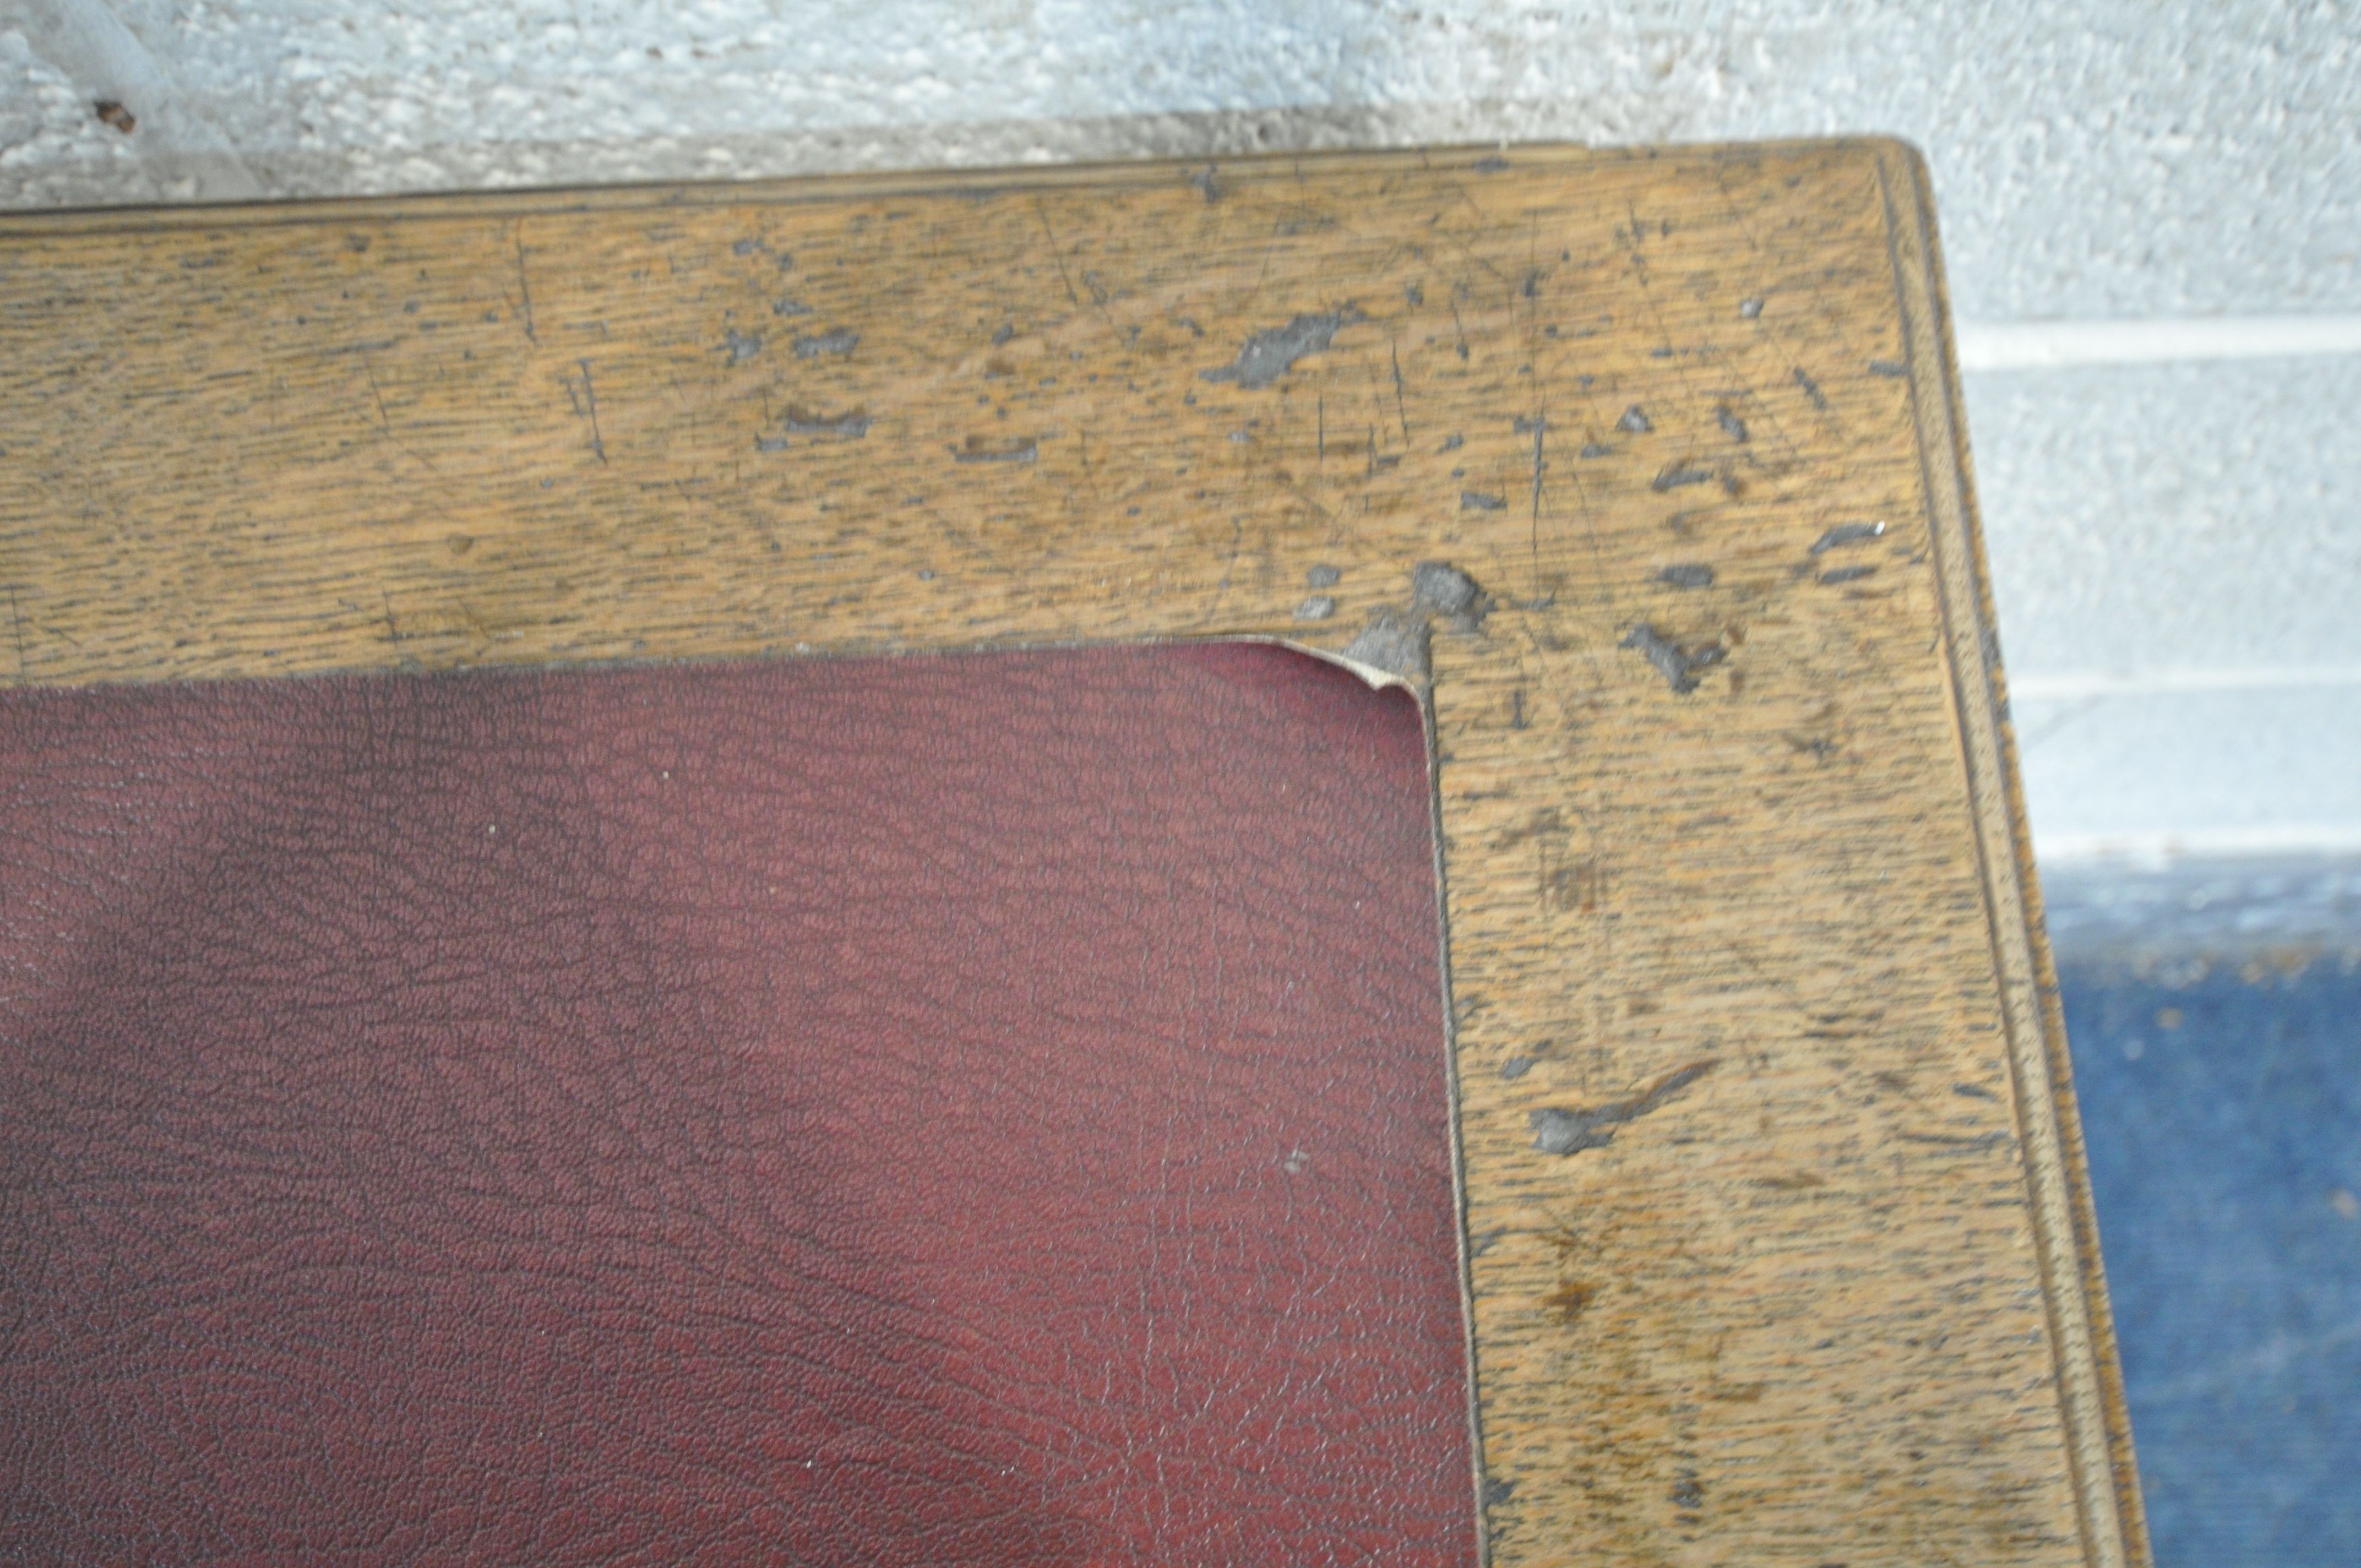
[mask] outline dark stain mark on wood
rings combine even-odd
[[[1561,913],[1592,913],[1603,898],[1604,868],[1595,856],[1565,861],[1557,848],[1545,843],[1540,847],[1539,900],[1544,909]]]
[[[1501,1063],[1498,1072],[1503,1080],[1513,1081],[1526,1075],[1536,1063],[1537,1058],[1527,1056],[1515,1056],[1508,1058]]]
[[[857,408],[843,414],[831,414],[796,405],[789,405],[781,425],[788,434],[820,435],[857,440],[867,435],[873,422],[864,410]]]
[[[1698,685],[1697,672],[1723,661],[1728,652],[1719,641],[1686,650],[1657,630],[1652,624],[1642,623],[1632,628],[1618,643],[1619,647],[1637,651],[1665,677],[1672,691],[1680,696],[1694,692]]]
[[[771,309],[774,315],[788,317],[813,313],[812,309],[791,297],[782,295],[773,302]]]
[[[1651,488],[1660,492],[1688,486],[1710,482],[1718,477],[1718,471],[1711,466],[1683,461],[1667,466],[1660,471],[1651,482]]]
[[[1518,1483],[1512,1479],[1504,1479],[1488,1476],[1484,1484],[1482,1495],[1484,1506],[1488,1508],[1506,1504],[1514,1494]]]
[[[1749,432],[1744,421],[1726,406],[1718,411],[1718,422],[1723,433],[1735,442],[1743,444],[1749,440]]]
[[[1473,490],[1462,490],[1460,498],[1461,510],[1498,511],[1505,510],[1506,502],[1503,497]]]
[[[850,356],[860,342],[860,334],[849,329],[839,328],[825,333],[797,337],[792,341],[791,347],[795,356],[801,358],[812,358],[826,356]]]
[[[1541,1304],[1562,1325],[1570,1325],[1576,1321],[1598,1294],[1599,1287],[1587,1282],[1564,1280],[1541,1299]]]
[[[1564,835],[1565,831],[1563,816],[1554,806],[1538,811],[1526,825],[1503,831],[1498,839],[1499,847],[1505,849],[1527,840]]]
[[[1716,575],[1713,566],[1699,563],[1680,563],[1665,566],[1657,573],[1657,580],[1673,587],[1683,588],[1698,588],[1712,586]]]
[[[1886,378],[1901,378],[1907,376],[1907,367],[1904,363],[1889,359],[1878,358],[1868,361],[1867,368],[1870,373]]]
[[[1367,319],[1349,303],[1335,312],[1299,313],[1283,325],[1258,332],[1247,338],[1230,365],[1201,372],[1201,378],[1212,382],[1234,382],[1246,389],[1262,389],[1273,384],[1301,358],[1325,351],[1342,327]]]
[[[1826,397],[1814,378],[1799,367],[1795,367],[1792,372],[1793,378],[1817,409],[1825,411],[1829,406]]]
[[[1719,1065],[1710,1058],[1694,1061],[1666,1074],[1634,1096],[1590,1108],[1543,1107],[1529,1113],[1529,1125],[1534,1135],[1533,1147],[1543,1153],[1561,1157],[1609,1145],[1616,1128],[1657,1110]]]
[[[1333,565],[1316,565],[1309,569],[1306,574],[1307,586],[1315,588],[1326,588],[1335,586],[1341,579],[1341,571]]]
[[[1832,550],[1876,539],[1885,532],[1886,524],[1882,521],[1868,522],[1854,522],[1837,525],[1826,530],[1810,546],[1807,553],[1816,556]]]
[[[1903,1131],[1893,1135],[1902,1141],[1965,1152],[1969,1152],[2003,1146],[2012,1142],[2011,1135],[2004,1131],[1971,1135],[1931,1134]]]
[[[949,448],[955,462],[962,464],[1009,463],[1033,464],[1038,460],[1038,442],[1030,437],[994,438],[972,433],[961,445]]]
[[[719,351],[725,353],[730,364],[737,364],[759,355],[763,345],[763,340],[760,334],[742,333],[734,329],[725,328],[724,336]]]
[[[1653,430],[1653,424],[1642,407],[1636,404],[1628,407],[1617,422],[1618,427],[1628,433],[1647,433]]]
[[[1858,565],[1833,568],[1821,574],[1817,580],[1823,586],[1834,586],[1864,578],[1872,575],[1877,570],[1874,565]]]
[[[1808,1172],[1795,1172],[1778,1176],[1755,1179],[1755,1185],[1776,1190],[1795,1191],[1824,1188],[1827,1184],[1824,1179]]]

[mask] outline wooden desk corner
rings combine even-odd
[[[1468,150],[0,218],[0,669],[17,683],[74,683],[1237,636],[1281,639],[1395,674],[1424,693],[1435,761],[1485,1515],[1493,1563],[2139,1564],[2147,1554],[2064,1047],[2018,798],[1924,168],[1898,144],[1847,141],[1636,152]]]

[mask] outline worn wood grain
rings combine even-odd
[[[1399,658],[1424,628],[1444,880],[1486,1513],[1494,1563],[2141,1564],[2147,1556],[2056,1005],[2014,777],[1923,171],[1905,148],[1846,142],[1642,154],[1462,152],[0,219],[0,672],[18,682],[91,682],[657,657],[789,656],[1057,641],[1258,635]],[[1454,606],[1412,595],[1417,563],[1448,563],[1485,597]]]

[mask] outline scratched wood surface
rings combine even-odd
[[[0,219],[0,670],[19,682],[85,682],[679,656],[826,654],[1028,642],[1263,634],[1357,655],[1429,684],[1448,925],[1485,1509],[1493,1563],[2137,1564],[2147,1560],[2054,995],[2034,911],[1922,170],[1905,148],[1849,142],[1640,154],[1462,152]]]

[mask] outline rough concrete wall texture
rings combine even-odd
[[[2361,393],[2361,12],[2353,3],[1751,0],[1618,5],[1430,0],[562,0],[375,6],[325,0],[0,0],[0,203],[13,207],[426,190],[1455,141],[1564,139],[1607,144],[1881,131],[1918,142],[1932,164],[1968,374],[1969,410],[2037,843],[2046,860],[2361,847],[2361,663],[2343,632],[2361,595],[2361,455],[2345,431]],[[120,98],[140,119],[128,136],[92,114],[95,98]]]

